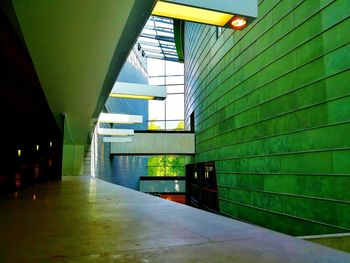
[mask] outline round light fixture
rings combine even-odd
[[[230,25],[231,27],[236,30],[241,30],[247,26],[247,20],[241,17],[235,17],[231,20]]]

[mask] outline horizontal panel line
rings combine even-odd
[[[272,154],[260,155],[240,156],[236,157],[223,158],[219,159],[220,161],[235,160],[244,159],[261,158],[265,157],[282,156],[292,155],[305,154],[312,153],[310,154],[317,153],[329,152],[338,151],[346,151],[350,150],[350,147],[343,147],[345,148],[341,148],[323,149],[313,150],[294,152],[276,153]]]
[[[296,47],[278,58],[268,65],[260,69],[254,74],[242,81],[242,82],[254,75],[263,69],[285,56],[294,51],[298,48],[322,34],[345,20],[346,20],[346,18],[340,21],[339,21],[331,27],[328,28],[317,34],[313,37],[310,39],[306,40]],[[261,54],[267,50],[283,38],[295,30],[299,27],[303,25],[303,23],[301,23],[296,27],[294,27],[289,31],[283,35],[274,42],[272,43],[263,50],[237,70],[237,73],[240,69],[248,64]],[[242,55],[244,51],[248,50],[251,46],[257,40],[253,41],[253,42],[240,52],[241,53],[228,64],[232,63]],[[210,85],[220,74],[224,72],[224,71],[228,65],[222,68],[225,68],[219,73],[206,85],[204,89],[201,93]],[[324,9],[331,5],[333,3],[329,3],[329,4],[325,6],[317,12],[309,17],[308,19],[310,19],[315,16],[319,13]],[[197,89],[192,93],[195,94],[204,81],[206,79],[205,78],[197,85]],[[226,82],[233,75],[231,75],[216,86],[219,86]],[[295,10],[293,9],[280,19],[281,20]],[[260,37],[266,34],[271,30],[266,30]],[[186,107],[188,105],[187,101],[186,99],[185,103]],[[303,3],[301,2],[295,7],[297,7]],[[199,96],[199,94],[196,98],[196,100]],[[236,45],[237,45],[239,41],[235,44]],[[277,22],[274,26],[278,24]],[[231,49],[235,47],[233,45],[233,47]]]
[[[242,206],[258,210],[263,211],[269,213],[275,214],[286,217],[292,218],[298,220],[309,222],[337,229],[347,231],[345,232],[350,232],[350,228],[347,228],[330,224],[325,223],[310,219],[300,217],[292,215],[279,212],[266,209],[258,207],[256,207],[242,203],[234,201],[219,197],[219,200],[221,200],[225,202],[231,203]]]
[[[202,41],[198,41],[196,42],[192,40],[196,38],[197,37],[193,37],[201,33],[201,35],[203,35],[203,31],[202,33],[200,29],[200,26],[199,24],[192,24],[192,27],[190,27],[191,33],[189,34],[190,36],[189,42],[190,44],[188,49],[185,50],[191,50],[189,51],[195,50],[196,52],[192,57],[193,59],[190,62],[188,66],[188,67],[192,69],[194,63],[192,62],[198,60],[193,58],[195,58],[198,56],[197,55],[199,48],[197,47],[199,43],[203,43]],[[277,4],[270,9],[267,13],[260,17],[260,20],[257,22],[261,21],[261,17],[262,18],[266,17],[269,13],[271,13],[273,8],[279,3],[282,1],[280,0]],[[248,29],[247,27],[246,33],[253,29],[257,23],[253,23]],[[200,58],[203,54],[205,49],[202,49],[201,54],[200,52],[199,56]],[[229,33],[228,38],[232,36],[236,31],[234,31],[230,34]],[[263,2],[262,0],[259,4],[258,2],[258,8]],[[204,27],[206,29],[209,31],[209,27]],[[212,35],[216,34],[216,32],[215,31]],[[191,43],[193,43],[196,45],[191,45]],[[203,26],[201,27],[202,29],[203,27]],[[221,44],[220,48],[222,46]]]
[[[204,40],[207,38],[211,39],[212,35],[211,33],[210,35],[211,27],[207,27],[203,25],[200,25],[200,26],[194,30],[196,31],[194,36],[192,37],[194,38],[189,39],[188,43],[194,44],[190,46],[188,50],[191,50],[192,58],[192,60],[189,59],[187,64],[189,70],[193,70],[194,65],[195,65],[193,61],[198,57],[199,57],[203,54],[203,50],[205,49],[201,49],[197,46],[201,43],[207,42]],[[197,41],[194,40],[196,39]]]
[[[213,35],[214,34],[210,34],[210,29],[209,27],[205,27],[202,32],[201,32],[200,28],[198,31],[197,29],[196,40],[199,33],[201,33],[199,38],[197,41],[195,41],[191,39],[190,40],[189,42],[193,42],[195,45],[189,50],[195,50],[195,51],[192,57],[192,61],[188,59],[189,63],[187,63],[188,67],[188,70],[193,70],[194,65],[193,61],[197,60],[196,58],[201,56],[204,53],[202,52],[206,49],[201,49],[197,46],[206,41],[204,40],[208,38],[208,41]],[[198,56],[198,52],[200,52],[199,54]]]
[[[321,176],[340,177],[350,177],[350,174],[336,174],[318,173],[276,173],[270,172],[272,173],[264,172],[220,172],[216,170],[216,174],[229,175],[240,175],[238,174],[247,175],[253,175],[266,176],[277,176],[275,175],[284,176]]]
[[[238,45],[245,36],[263,21],[263,19],[267,17],[270,13],[272,13],[275,7],[279,5],[282,1],[280,0],[273,6],[271,8],[264,16],[259,17],[259,19],[248,28],[244,31],[245,34],[241,36],[238,40],[230,49],[231,50],[237,45]],[[254,44],[258,38],[264,36],[270,29],[278,24],[280,22],[276,22],[271,28],[268,29],[259,36],[242,50],[242,51],[235,59],[239,57],[240,55]],[[214,54],[213,57],[215,57],[223,46],[224,46],[225,42],[220,46],[219,46],[217,50]],[[292,12],[294,11],[292,10],[291,10],[280,19],[281,20]],[[229,38],[233,36],[236,31],[234,31],[227,37]],[[207,76],[199,83],[198,87],[202,84],[207,77]],[[207,57],[208,53],[212,50],[209,48],[207,53],[205,53],[204,57]],[[195,56],[193,56],[191,61],[198,61]],[[193,63],[191,63],[191,67],[187,69],[193,71],[193,66],[192,68]],[[198,66],[198,69],[191,75],[195,75],[198,72],[199,68]],[[201,55],[199,57],[201,56],[205,49],[206,48],[202,49]],[[200,41],[197,41],[197,43],[204,44]],[[192,86],[192,81],[188,84]],[[226,64],[223,68],[224,68],[228,67],[227,66]],[[297,6],[301,5],[302,2],[297,5]],[[214,68],[217,64],[216,64],[212,67]],[[210,84],[213,80],[208,83]],[[220,59],[218,63],[221,61]],[[199,76],[201,75],[200,73]],[[195,91],[196,92],[197,88]]]
[[[246,143],[263,140],[269,139],[277,137],[299,133],[306,132],[314,130],[332,127],[337,126],[345,125],[350,124],[350,119],[349,121],[334,123],[329,124],[325,125],[321,125],[307,128],[303,129],[294,130],[289,132],[282,133],[276,134],[269,136],[260,137],[252,139],[240,141],[235,143],[213,148],[210,150],[228,147]],[[210,139],[213,139],[218,137],[216,136],[212,136],[214,137],[210,137]],[[200,145],[202,143],[197,143],[197,145]],[[220,134],[221,137],[224,134]]]
[[[244,222],[249,224],[258,226],[258,225],[248,221],[248,220],[243,219],[232,215],[227,212],[223,211],[222,210],[221,208],[220,211],[221,214],[230,218],[232,218],[239,221]]]
[[[188,48],[186,44],[185,48],[193,50],[196,44],[196,42],[192,40],[198,38],[198,35],[203,32],[203,28],[203,26],[196,23],[192,23],[190,28],[191,32],[189,35],[189,40],[191,40],[189,43]],[[198,30],[201,29],[202,29],[202,30]]]
[[[233,189],[246,191],[253,192],[271,194],[276,195],[280,195],[298,198],[311,199],[322,201],[329,202],[341,203],[350,205],[350,201],[335,199],[324,198],[320,197],[310,196],[300,195],[288,193],[274,192],[248,188],[238,187],[233,186],[221,185],[218,184],[218,187]]]
[[[245,64],[246,65],[249,63],[258,56],[264,52],[273,45],[279,41],[284,37],[289,34],[294,30],[300,26],[299,24],[298,27],[296,27],[289,31],[263,50]],[[249,48],[256,40],[255,40],[249,45],[234,59],[236,59],[241,56],[241,54]],[[219,75],[225,70],[226,66],[225,66],[223,70],[219,73],[217,75],[213,80],[209,82],[207,86],[209,86],[215,79],[218,75]],[[195,94],[204,81],[206,79],[202,79],[204,80],[200,82],[197,89],[192,93]],[[309,41],[310,41],[314,38],[310,38],[312,39],[307,40],[300,45],[300,46],[303,45]],[[314,36],[316,37],[329,29],[327,29]],[[218,85],[220,85],[226,81],[226,80],[231,77],[227,77],[223,82]],[[290,12],[288,12],[285,16],[280,19],[282,19],[287,16]],[[266,34],[269,30],[266,30],[262,36]],[[312,18],[315,14],[316,16],[322,9],[320,11],[311,16]],[[186,100],[186,104],[184,105],[188,105],[189,100]],[[336,24],[334,25],[336,25],[341,22],[345,20],[342,20]],[[238,43],[242,38],[235,44],[236,46]],[[297,5],[298,7],[302,2]],[[277,22],[274,26],[278,24]],[[233,46],[231,49],[234,48]],[[291,13],[293,11],[292,9]]]
[[[341,74],[345,73],[350,70],[350,67],[330,75],[325,76],[310,83],[307,83],[287,92],[284,93],[273,98],[255,105],[251,107],[236,113],[215,123],[215,125],[218,125],[225,121],[229,120],[230,118],[235,117],[245,112],[265,104],[270,102],[274,100],[285,96],[291,93],[301,90],[317,83],[323,81]],[[239,101],[240,100],[247,95],[253,93],[258,90],[254,90],[254,91],[247,93],[234,101],[233,102]],[[209,129],[213,127],[213,125],[209,126],[200,132],[204,132]],[[304,108],[312,107],[314,105],[310,105],[305,107]],[[328,102],[329,101],[325,101],[323,102],[319,102],[320,104]],[[228,105],[221,109],[223,109],[231,105]],[[213,116],[211,116],[206,119],[204,120],[206,120]],[[277,116],[281,116],[281,114],[279,115],[275,115]],[[199,125],[195,126],[198,127]]]
[[[281,0],[277,2],[275,2],[275,5],[270,8],[264,15],[259,17],[259,19],[254,21],[252,25],[245,30],[245,34],[241,36],[238,40],[229,50],[232,50],[237,45],[238,45],[241,40],[251,31],[262,22],[264,18],[266,18],[269,14],[273,12],[274,10],[282,1]],[[255,38],[257,39],[254,40],[241,51],[235,59],[239,57],[242,53],[252,46],[256,41],[259,38],[263,36],[269,32],[271,28],[275,27],[279,22],[287,16],[294,11],[295,8],[299,7],[303,2],[302,0],[300,3],[295,6],[293,10],[289,11],[276,22],[268,29],[260,35]],[[214,57],[215,57],[225,44],[225,42],[223,42],[221,46],[218,47],[213,56]],[[204,58],[207,57],[208,53],[213,51],[210,47],[207,52],[207,53],[204,54]],[[234,31],[230,34],[229,34],[227,38],[229,38],[233,36],[236,31]],[[194,61],[198,61],[194,55],[191,60]],[[199,69],[199,66],[198,69],[191,75],[196,75]],[[200,85],[204,82],[207,77],[207,75],[200,83]],[[217,64],[214,65],[213,68],[219,63],[222,59],[220,59]],[[188,69],[192,70],[192,64],[194,63],[191,63],[191,67]],[[206,49],[204,48],[201,53],[203,53]],[[224,65],[223,68],[226,68],[227,65]],[[200,41],[196,42],[199,43],[203,43]],[[199,74],[198,78],[199,78],[201,74]],[[202,56],[203,54],[199,55]],[[211,82],[210,80],[209,85]]]
[[[186,61],[189,61],[188,66],[187,66],[189,71],[190,70],[192,71],[195,64],[194,61],[198,61],[201,56],[203,56],[205,49],[204,47],[199,54],[198,56],[198,53],[200,49],[199,49],[198,45],[199,45],[204,42],[202,41],[194,41],[199,38],[197,37],[195,40],[192,36],[195,34],[191,34],[193,35],[189,38],[189,47],[185,49],[187,50],[185,51],[190,51],[195,50],[195,53]],[[199,34],[203,35],[203,31],[197,29],[197,24],[195,24],[189,29],[193,32],[195,32],[196,36],[200,35]],[[202,39],[205,39],[208,33],[209,31],[210,33],[209,27],[205,27],[205,30],[207,30],[205,37]],[[255,25],[254,23],[250,28],[249,27],[247,32],[249,32]],[[215,34],[217,33],[215,32],[213,32],[209,39]],[[230,37],[232,36],[235,31],[234,31],[228,36]],[[195,45],[190,45],[193,43]],[[190,54],[192,53],[188,52],[186,52]],[[209,50],[207,53],[204,54],[208,54]],[[218,51],[215,52],[215,53],[216,54]],[[262,16],[265,17],[266,15]]]
[[[225,134],[252,126],[263,123],[263,122],[270,121],[274,119],[298,112],[326,104],[332,102],[346,98],[350,96],[350,94],[347,94],[342,96],[331,99],[321,102],[310,105],[300,108],[290,111],[286,112],[270,117],[264,119],[260,119],[259,121],[252,123],[247,124],[239,127],[234,128],[216,135],[202,141],[198,142],[198,144],[200,144],[208,140],[216,137],[219,135],[221,136]],[[207,129],[206,130],[207,130],[218,125],[217,123],[215,126],[212,126]],[[197,134],[198,135],[202,134],[205,130]]]
[[[232,104],[232,103],[237,102],[243,98],[257,91],[275,81],[293,72],[298,70],[300,68],[312,63],[317,60],[332,53],[333,52],[346,46],[350,45],[350,43],[347,43],[339,47],[321,55],[305,63],[304,64],[294,68],[279,76],[258,87],[252,91],[247,93],[232,101],[227,105],[219,109],[201,120],[201,124],[202,124],[211,117],[221,110],[224,109]],[[349,70],[349,67],[346,68],[340,71],[320,78],[300,86],[297,88],[289,92],[293,92],[321,81],[339,74]],[[205,107],[209,109],[209,106],[214,104],[219,99],[225,96],[230,92],[254,75],[253,75],[245,79],[244,80],[233,87],[228,91],[224,93],[218,98],[214,101]],[[235,115],[229,117],[218,122],[218,124],[241,113],[246,111],[250,109],[246,109],[246,110],[240,112]],[[203,112],[199,112],[195,118],[199,118],[197,117]],[[206,127],[208,128],[203,129],[203,132],[204,131],[211,127]],[[279,95],[283,96],[289,93],[288,91],[286,94]],[[209,94],[206,98],[210,96],[212,94]],[[271,101],[272,100],[265,102],[267,103]]]
[[[239,83],[237,84],[225,93],[221,95],[218,99],[222,97],[245,81],[254,76],[262,70],[268,67],[277,61],[288,55],[296,50],[303,45],[304,45],[311,41],[315,38],[331,29],[332,27],[329,28],[319,33],[315,36],[312,38],[305,41],[301,44],[297,46],[293,49],[277,58],[276,59],[254,73],[247,77]],[[313,62],[318,59],[330,53],[335,51],[340,48],[348,44],[345,44],[341,46],[333,49],[311,60],[297,66],[293,69],[282,75],[264,84],[251,92],[248,93],[241,97],[243,97],[250,94],[251,93],[256,91],[263,87],[280,78],[308,64]],[[255,57],[254,57],[247,63],[236,71],[233,73],[237,73],[251,61],[255,59]],[[219,86],[223,84],[227,81],[234,75],[232,73],[228,78],[216,86]],[[336,23],[334,26],[341,23],[346,20],[346,18]],[[216,100],[206,106],[208,107],[213,104],[214,104]],[[202,94],[204,90],[208,88],[210,84],[210,82],[201,93]],[[198,103],[200,103],[204,101],[208,96],[204,98]],[[211,114],[211,115],[204,119],[204,120],[208,118],[214,114]],[[187,100],[185,100],[186,102],[186,106],[188,105]],[[200,113],[199,113],[195,116],[198,117]],[[197,88],[195,92],[193,93],[196,93],[198,88]],[[200,95],[199,95],[195,98],[197,99]],[[268,49],[266,49],[262,52],[264,52]],[[260,53],[256,56],[258,56],[262,53]],[[289,34],[288,32],[286,35]]]

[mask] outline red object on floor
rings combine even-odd
[[[184,204],[186,204],[186,196],[184,195],[177,195],[165,194],[161,194],[160,197],[164,199],[179,203]]]

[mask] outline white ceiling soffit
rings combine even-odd
[[[60,114],[64,112],[75,144],[88,144],[87,138],[90,131],[90,118],[97,118],[103,107],[107,98],[120,71],[143,26],[147,20],[155,2],[154,0],[106,0],[102,1],[94,0],[61,0],[57,1],[29,0],[12,0],[13,4],[24,38],[42,87],[52,111],[58,122]]]
[[[105,113],[101,113],[98,120],[99,123],[110,123],[129,124],[138,124],[143,122],[143,116],[141,115],[133,115],[121,114]]]
[[[132,141],[132,137],[128,136],[130,137],[103,137],[103,142],[108,143],[131,143]]]
[[[97,131],[98,135],[109,136],[133,136],[134,134],[134,130],[128,129],[116,129],[102,128],[98,127]]]
[[[148,99],[164,100],[166,98],[167,94],[167,90],[166,86],[159,86],[143,84],[130,83],[120,82],[116,82],[111,92],[110,96],[114,97],[118,97],[118,95],[123,95],[133,97],[141,96],[140,97],[144,96],[145,98],[149,97]]]

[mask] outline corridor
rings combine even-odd
[[[268,230],[158,198],[131,190],[96,179],[88,177],[64,177],[62,182],[40,184],[0,199],[0,262],[245,262],[319,262],[350,262],[350,255]]]

